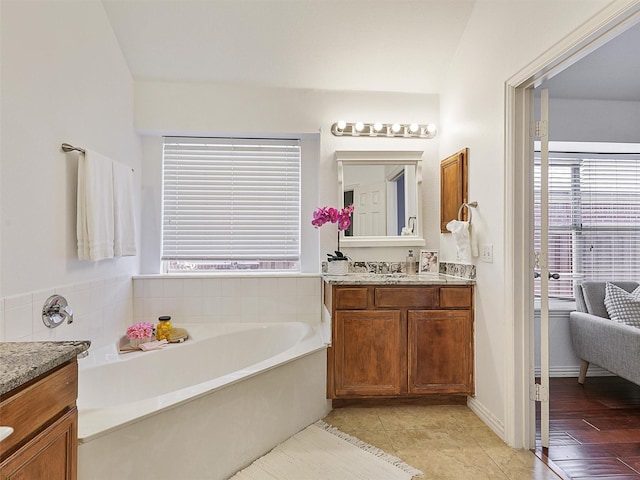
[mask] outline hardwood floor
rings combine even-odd
[[[544,461],[563,479],[580,480],[596,479],[629,480],[640,480],[640,387],[618,377],[588,377],[584,385],[579,385],[576,378],[552,378],[550,382],[550,448],[541,449],[539,442],[539,422],[538,425],[538,445],[535,454]]]

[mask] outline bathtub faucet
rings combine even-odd
[[[67,324],[73,323],[73,312],[66,299],[59,295],[51,295],[45,302],[42,312],[42,319],[45,325],[49,328],[54,328],[59,326],[66,320]]]

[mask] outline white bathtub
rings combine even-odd
[[[188,330],[191,338],[184,343],[170,345],[159,351],[118,354],[114,345],[90,351],[89,356],[79,361],[78,430],[79,445],[78,476],[79,480],[120,479],[225,479],[288,437],[326,414],[331,409],[325,395],[326,361],[325,346],[319,328],[303,323],[289,322],[261,324],[200,324],[180,325]]]

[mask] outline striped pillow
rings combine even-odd
[[[608,315],[612,320],[632,326],[640,328],[640,286],[630,293],[619,287],[611,283],[607,282],[605,288],[605,297],[604,302]]]

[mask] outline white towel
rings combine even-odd
[[[445,227],[452,233],[456,246],[458,258],[460,261],[467,262],[471,261],[471,255],[472,251],[471,247],[469,227],[470,227],[469,222],[465,221],[451,220]]]
[[[77,203],[77,227],[78,255],[79,259],[97,261],[108,258],[113,258],[114,233],[113,190],[113,163],[110,159],[87,149],[85,154],[79,155]]]
[[[135,219],[133,199],[133,173],[130,167],[113,161],[113,180],[114,202],[114,256],[132,256],[136,255],[136,238]]]

